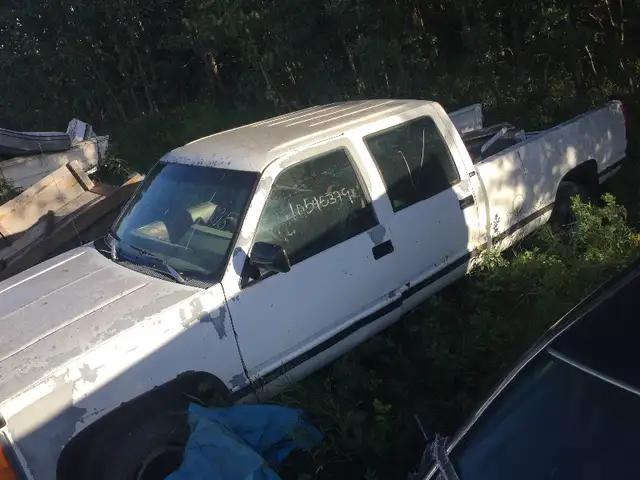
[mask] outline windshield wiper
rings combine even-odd
[[[167,274],[180,284],[184,284],[187,282],[182,275],[164,259],[144,249],[123,241],[119,237],[116,233],[110,230],[108,233],[114,241],[111,242],[111,256],[112,260],[117,261],[118,259],[116,244],[118,242],[126,245],[133,250],[139,253],[144,257],[154,260],[162,265],[163,269],[160,269],[153,265],[146,264],[147,267],[159,272]]]
[[[108,236],[111,236],[110,249],[110,254],[112,261],[116,262],[118,259],[116,242],[121,241],[117,234],[112,230],[110,229],[108,232]]]
[[[146,265],[155,270],[167,273],[176,281],[182,284],[186,283],[185,279],[184,279],[180,273],[165,260],[158,256],[146,250],[136,246],[129,244],[126,245],[138,252],[145,257],[149,258],[156,261],[165,268],[164,270],[160,270],[156,268],[152,265]]]

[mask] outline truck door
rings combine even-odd
[[[387,221],[393,233],[401,279],[408,289],[405,295],[405,307],[410,308],[426,297],[432,291],[465,272],[472,252],[482,239],[478,213],[478,204],[482,199],[475,190],[463,159],[459,157],[453,139],[446,132],[446,125],[434,109],[430,115],[426,109],[424,115],[365,136],[364,142],[384,182],[392,211]]]
[[[269,166],[263,175],[244,222],[232,264],[225,274],[223,284],[240,349],[251,380],[268,380],[280,375],[295,378],[316,368],[380,329],[400,314],[396,253],[388,232],[378,221],[366,185],[366,175],[362,175],[346,140],[340,139],[312,148]],[[273,274],[241,286],[242,265],[253,244],[258,241],[281,245],[288,254],[291,264],[290,272]]]

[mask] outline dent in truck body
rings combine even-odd
[[[0,363],[0,398],[7,398],[0,405],[0,410],[7,420],[7,427],[32,476],[39,479],[54,478],[58,455],[70,438],[121,404],[173,379],[183,372],[195,370],[214,373],[233,390],[243,385],[238,376],[243,374],[235,340],[225,332],[226,304],[220,284],[203,290],[149,277],[113,263],[90,247],[82,247],[28,271],[11,281],[32,282],[33,295],[43,294],[44,299],[22,298],[23,306],[15,305],[16,299],[11,297],[8,316],[0,309],[0,322],[11,320],[13,330],[34,334],[41,339],[16,351],[12,348]],[[48,286],[57,293],[59,306],[52,306],[50,322],[61,320],[63,315],[56,317],[54,308],[68,314],[80,309],[81,314],[72,315],[74,322],[64,322],[48,331],[38,333],[38,322],[43,323],[42,315],[32,324],[27,317],[48,300],[42,289],[60,277],[63,282],[71,275],[86,276],[87,270],[96,271],[95,283],[87,282],[83,288],[83,296],[103,298],[101,309],[82,309],[75,294],[75,287]],[[122,301],[114,292],[132,284],[141,286]],[[0,292],[6,290],[6,281],[0,284]],[[114,277],[109,284],[101,275]],[[225,357],[225,362],[213,361]]]

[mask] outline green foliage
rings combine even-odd
[[[99,127],[169,112],[192,103],[208,104],[209,108],[247,108],[265,104],[278,111],[342,99],[370,97],[408,97],[436,99],[449,108],[481,100],[491,113],[527,126],[540,126],[612,96],[622,96],[631,106],[638,106],[640,3],[630,0],[561,2],[556,0],[516,3],[503,0],[432,0],[424,2],[413,0],[281,0],[276,4],[262,0],[111,0],[103,3],[84,0],[38,0],[6,3],[0,8],[0,84],[3,124],[24,129],[60,128],[73,116],[85,117]]]
[[[285,478],[295,478],[296,472],[306,472],[309,478],[362,478],[364,471],[366,478],[403,478],[418,462],[423,443],[412,414],[417,413],[429,427],[444,433],[452,433],[490,388],[543,332],[590,290],[640,255],[640,237],[626,222],[626,210],[609,194],[604,194],[601,204],[583,203],[577,198],[572,201],[577,227],[561,234],[545,227],[507,252],[487,251],[471,274],[431,299],[384,333],[369,340],[354,351],[282,394],[277,401],[305,408],[327,437],[320,448],[311,455],[300,457],[285,470]]]
[[[99,181],[108,184],[116,185],[120,184],[134,173],[129,164],[122,159],[110,154],[99,164],[96,177]]]
[[[608,193],[602,196],[603,206],[597,209],[590,205],[582,203],[578,198],[572,198],[572,207],[577,219],[576,231],[573,240],[576,252],[581,254],[585,262],[613,262],[626,263],[628,253],[632,247],[640,244],[640,237],[632,232],[626,221],[627,216],[625,207],[617,204],[612,194]]]
[[[73,115],[90,121],[98,131],[111,132],[116,154],[143,172],[166,151],[202,135],[308,105],[357,98],[405,97],[434,99],[450,109],[478,101],[484,104],[488,122],[507,120],[529,129],[547,126],[614,96],[624,101],[632,128],[640,123],[640,99],[636,80],[640,77],[640,3],[629,0],[608,2],[542,0],[517,4],[503,0],[467,0],[419,2],[415,0],[281,0],[276,4],[262,0],[178,0],[140,1],[35,0],[28,2],[5,2],[0,8],[0,125],[7,128],[41,130],[63,129]],[[629,136],[631,153],[640,151],[637,136]]]

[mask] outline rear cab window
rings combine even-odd
[[[382,176],[394,211],[398,211],[438,194],[459,182],[460,177],[449,149],[432,117],[425,116],[364,137],[365,143]]]
[[[289,167],[278,176],[271,189],[258,225],[254,241],[266,242],[279,245],[285,249],[292,265],[308,258],[369,229],[377,224],[372,205],[362,185],[347,151],[343,149],[337,149],[302,161]]]

